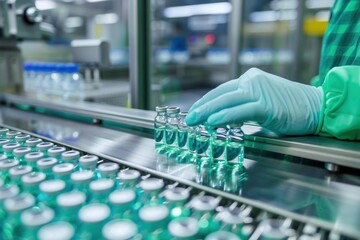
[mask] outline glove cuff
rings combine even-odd
[[[322,106],[319,118],[319,122],[316,134],[335,137],[341,139],[355,140],[356,139],[360,140],[360,84],[360,66],[343,66],[341,67],[336,67],[330,70],[326,76],[322,89],[324,93],[323,96]]]

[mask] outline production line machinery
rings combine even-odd
[[[221,224],[231,224],[233,230],[243,239],[360,239],[360,179],[359,174],[360,142],[339,141],[334,139],[310,136],[287,138],[277,136],[254,125],[245,125],[243,129],[246,135],[244,168],[245,166],[245,175],[235,192],[224,192],[195,182],[196,168],[191,164],[169,164],[160,157],[155,154],[153,135],[153,120],[155,112],[120,108],[88,103],[74,104],[45,102],[16,95],[5,95],[1,96],[3,104],[0,109],[1,126],[27,133],[66,148],[80,151],[82,155],[90,154],[98,156],[102,161],[118,163],[120,170],[133,169],[142,173],[139,182],[151,178],[163,179],[164,186],[161,191],[178,187],[189,190],[188,205],[192,212],[197,208],[191,205],[197,199],[202,203],[210,201]],[[162,205],[168,204],[163,200]]]

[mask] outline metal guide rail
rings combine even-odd
[[[4,126],[0,130],[0,149],[3,153],[0,158],[0,171],[1,177],[0,200],[3,225],[1,231],[1,239],[49,239],[56,234],[66,239],[229,239],[357,239],[357,233],[344,232],[340,229],[332,229],[332,224],[311,218],[304,218],[299,215],[204,186],[173,176],[117,159],[108,158],[100,160],[99,156],[93,155],[60,143],[36,136],[20,130]]]

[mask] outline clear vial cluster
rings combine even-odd
[[[188,112],[181,112],[179,107],[156,106],[156,110],[157,114],[154,121],[155,139],[155,144],[156,152],[160,154],[165,155],[168,161],[174,161],[177,163],[192,163],[196,165],[197,173],[195,178],[197,182],[230,192],[237,192],[240,186],[239,182],[244,180],[244,170],[243,166],[244,152],[244,136],[240,125],[229,125],[217,128],[213,128],[207,124],[195,126],[188,126],[184,120]]]
[[[95,155],[87,155],[76,150],[67,148],[21,132],[0,127],[0,239],[53,239],[56,233],[56,239],[190,239],[241,239],[246,238],[254,231],[254,227],[249,230],[244,226],[252,226],[253,222],[250,214],[243,211],[231,211],[235,218],[242,219],[235,223],[228,223],[228,217],[223,217],[228,208],[220,203],[220,199],[203,193],[194,193],[192,189],[175,184],[169,185],[162,179],[155,176],[145,175],[134,169],[124,168],[113,162],[108,162],[101,160]],[[160,145],[167,151],[179,147],[178,140],[183,139],[178,130],[179,126],[176,114],[178,108],[174,108],[169,114],[175,118],[165,122],[166,128],[161,132],[157,131]],[[165,135],[165,142],[161,145],[162,135]],[[188,141],[184,141],[181,146],[185,147]]]

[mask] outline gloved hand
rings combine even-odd
[[[187,124],[191,126],[206,122],[210,125],[215,126],[223,126],[227,124],[238,123],[242,123],[246,121],[256,121],[261,125],[271,130],[282,134],[291,135],[297,135],[314,134],[318,126],[323,94],[322,89],[290,81],[285,79],[265,72],[253,67],[237,79],[222,84],[205,95],[191,107],[185,120]]]

